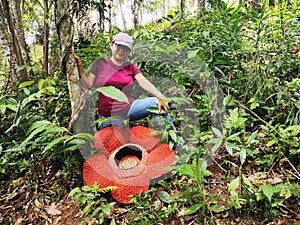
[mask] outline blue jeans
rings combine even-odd
[[[165,128],[164,121],[165,119],[172,127],[176,134],[177,133],[176,129],[170,116],[169,113],[163,114],[154,114],[148,111],[147,109],[151,107],[158,107],[158,105],[156,102],[156,97],[149,97],[142,99],[138,99],[133,102],[127,114],[117,115],[110,120],[112,121],[102,122],[99,128],[101,129],[105,127],[113,124],[118,125],[122,125],[122,120],[125,120],[129,118],[130,121],[136,121],[144,118],[150,115],[153,115],[157,123],[161,128]],[[104,116],[100,115],[99,114],[100,118],[105,118]]]

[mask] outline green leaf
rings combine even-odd
[[[72,190],[71,191],[68,195],[68,198],[71,197],[75,196],[74,195],[74,194],[79,193],[81,193],[81,191],[79,187],[77,187]]]
[[[96,208],[93,212],[90,217],[93,218],[94,218],[99,214],[100,208]]]
[[[160,185],[163,187],[167,188],[169,185],[169,183],[164,180],[159,180],[158,183]]]
[[[275,187],[271,185],[263,185],[261,188],[261,189],[263,193],[267,198],[269,201],[270,203],[272,199],[272,197],[275,193],[279,193],[281,190],[281,188]]]
[[[116,223],[114,219],[115,218],[113,218],[110,224],[111,225],[116,225]]]
[[[51,122],[46,120],[41,120],[43,121],[38,121],[32,124],[28,131],[27,132],[28,135],[30,133],[37,128],[39,128],[43,126],[51,124]]]
[[[215,153],[219,148],[223,142],[223,139],[221,138],[214,138],[212,139],[211,139],[207,142],[210,143],[214,143],[214,145],[211,150],[211,153]]]
[[[4,114],[6,110],[6,106],[4,105],[0,105],[0,110],[2,114]]]
[[[240,178],[238,177],[234,179],[229,183],[228,188],[228,190],[231,196],[238,196],[237,192],[235,191],[239,188],[240,182]]]
[[[45,80],[44,79],[40,79],[38,82],[38,86],[37,84],[39,90],[42,90],[44,87]]]
[[[187,211],[183,214],[185,215],[189,215],[192,214],[196,212],[202,207],[203,207],[203,204],[205,203],[199,203],[197,204],[192,205],[189,209],[188,207]]]
[[[240,141],[240,137],[238,136],[242,133],[240,132],[236,132],[238,133],[235,133],[227,137],[226,140],[235,141],[241,142]]]
[[[270,140],[266,145],[268,147],[269,147],[277,143],[279,141],[276,139],[272,139],[274,140]]]
[[[221,212],[225,211],[226,209],[225,205],[215,204],[217,205],[214,205],[210,206],[211,211],[214,212],[218,213]]]
[[[35,83],[35,80],[30,80],[32,81],[26,81],[20,84],[19,87],[20,88],[22,88],[30,86]]]
[[[248,144],[253,144],[257,142],[256,138],[258,133],[258,131],[254,131],[256,132],[253,132],[250,136],[247,141]]]
[[[86,192],[92,191],[93,189],[93,188],[87,185],[86,185],[81,188],[81,189]],[[95,184],[95,183],[94,182],[94,184]]]
[[[110,215],[112,206],[115,205],[115,202],[114,202],[107,204],[104,206],[102,208],[103,213],[107,215]]]
[[[240,152],[240,159],[241,165],[243,165],[246,159],[246,157],[247,153],[245,148],[242,148]]]
[[[73,137],[77,139],[86,139],[92,142],[94,141],[94,136],[88,133],[79,133],[73,136]]]
[[[170,130],[168,131],[169,135],[174,142],[178,141],[177,140],[177,137],[175,131],[174,130]]]
[[[83,210],[83,212],[88,213],[90,212],[93,206],[96,202],[93,201],[89,203]]]
[[[168,132],[163,132],[161,140],[161,143],[165,143],[165,144],[169,143],[169,137]]]
[[[251,110],[256,109],[259,105],[260,107],[260,104],[255,102],[256,103],[251,103],[250,108]]]
[[[62,141],[71,137],[67,136],[62,136],[60,137],[59,137],[55,139],[48,144],[43,151],[43,153],[44,153],[50,149],[55,145],[62,142]]]
[[[17,120],[9,129],[4,132],[7,133],[12,129],[15,127],[18,127],[22,118],[22,116],[20,116]]]
[[[43,135],[54,134],[62,133],[63,132],[67,132],[69,133],[68,129],[64,127],[59,127],[55,125],[53,126],[49,126],[43,133]]]
[[[165,191],[160,191],[158,195],[159,199],[163,202],[169,204],[171,202],[171,198],[169,194]]]
[[[197,177],[197,169],[195,164],[184,164],[178,167],[178,171],[181,175],[185,175],[192,179],[196,179]]]
[[[159,109],[156,107],[150,107],[146,109],[151,113],[156,114],[161,114],[161,115],[165,114],[165,111],[163,110],[162,109],[159,113]]]
[[[239,146],[229,142],[225,142],[225,147],[227,151],[230,155],[233,155],[233,149],[240,150]]]
[[[48,128],[47,124],[45,124],[39,127],[34,126],[36,129],[32,131],[28,137],[20,144],[18,148],[22,148],[25,147],[32,138],[39,133]],[[32,126],[29,130],[32,130]]]
[[[105,86],[103,87],[97,88],[96,91],[100,92],[104,95],[116,100],[120,102],[130,103],[129,102],[127,97],[123,92],[116,88],[112,86]]]
[[[100,124],[100,125],[105,122],[110,122],[111,121],[113,117],[103,117],[105,118],[100,118],[95,121],[96,124]]]
[[[222,138],[223,138],[223,136],[219,129],[218,129],[214,127],[212,127],[212,129],[213,133],[217,135],[217,137]]]

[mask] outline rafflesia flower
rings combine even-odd
[[[150,180],[159,178],[171,171],[164,168],[173,165],[176,159],[174,152],[170,148],[168,144],[161,144],[161,136],[157,134],[150,128],[142,126],[135,126],[131,128],[114,125],[102,129],[97,132],[94,137],[94,145],[98,153],[89,157],[84,163],[83,170],[83,177],[86,184],[92,186],[96,181],[99,185],[99,189],[111,186],[117,187],[111,191],[113,196],[118,202],[125,203],[131,203],[133,195],[138,195],[142,192],[146,193],[149,188]]]

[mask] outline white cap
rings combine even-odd
[[[131,37],[128,34],[121,32],[117,34],[114,38],[112,42],[114,42],[114,43],[126,46],[131,50],[132,50],[132,46],[133,42]]]

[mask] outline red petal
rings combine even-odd
[[[112,125],[114,126],[109,126],[102,129],[97,132],[94,137],[94,146],[96,150],[106,153],[111,154],[114,150],[118,148],[124,144],[128,143],[128,136],[130,132],[128,128],[127,128],[123,126]]]
[[[162,137],[158,134],[154,134],[155,130],[152,129],[147,127],[141,126],[135,126],[130,129],[131,133],[130,140],[131,143],[140,145],[141,146],[147,150],[148,152],[155,148],[156,146],[160,144],[161,138]]]
[[[112,195],[118,202],[125,203],[131,203],[132,201],[132,196],[135,195],[140,195],[141,192],[145,193],[148,191],[149,185],[139,186],[132,186],[122,185],[118,185],[118,188],[111,191]]]
[[[150,154],[148,158],[147,167],[147,173],[151,178],[152,179],[157,178],[169,172],[171,171],[169,170],[165,170],[165,168],[171,166],[175,164],[176,158],[174,151],[170,150],[170,148],[168,144],[160,144],[159,146],[149,153]]]
[[[108,165],[108,163],[106,155],[102,154],[97,154],[90,157],[84,162],[83,169],[83,178],[86,184],[86,185],[91,186],[96,182],[98,182],[99,186],[99,188],[104,188],[110,186],[115,186],[115,177],[112,170],[111,169]]]

